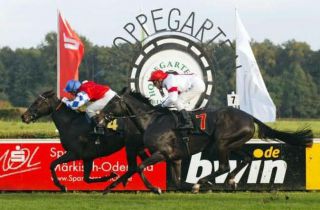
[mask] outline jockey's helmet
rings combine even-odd
[[[150,77],[149,80],[150,81],[156,81],[165,79],[168,75],[168,74],[161,70],[156,70],[152,72]]]
[[[64,91],[69,92],[78,92],[76,91],[80,88],[81,84],[79,81],[75,80],[69,80],[67,83],[66,87],[65,87]]]

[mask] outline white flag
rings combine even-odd
[[[274,122],[276,118],[276,108],[268,92],[262,77],[250,45],[250,37],[247,32],[243,25],[236,10],[236,54],[238,55],[237,62],[237,66],[242,66],[236,70],[236,90],[239,97],[240,109],[252,115],[256,118],[263,122]]]

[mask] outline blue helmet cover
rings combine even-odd
[[[69,92],[78,92],[76,91],[80,88],[81,84],[79,81],[75,80],[69,80],[67,83],[65,88],[64,91]]]

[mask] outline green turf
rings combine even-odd
[[[26,124],[21,122],[22,121],[0,121],[0,138],[51,138],[58,137],[58,133],[56,131],[55,125],[51,122],[38,122],[30,124]]]
[[[193,210],[197,209],[202,210],[213,209],[226,210],[230,209],[243,210],[255,210],[264,209],[271,210],[275,209],[284,210],[288,209],[310,210],[320,209],[320,192],[284,192],[262,193],[251,192],[221,193],[206,193],[202,194],[180,193],[165,193],[159,196],[149,193],[112,193],[104,196],[97,192],[91,193],[43,193],[38,192],[34,193],[4,193],[0,194],[0,210],[55,210],[59,209],[68,210],[78,210],[93,209],[97,210],[108,209],[116,210],[120,209],[131,210],[153,210],[160,209],[167,210],[174,209]]]
[[[38,122],[30,124],[25,124],[19,121],[0,121],[0,138],[58,138],[58,133],[56,132],[55,125],[51,122]],[[281,119],[274,123],[268,123],[271,127],[277,129],[287,131],[294,131],[301,128],[308,127],[312,129],[315,137],[320,138],[320,119],[314,120],[305,120],[297,119],[289,120],[285,119]]]

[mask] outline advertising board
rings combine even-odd
[[[34,191],[38,190],[55,191],[60,190],[53,183],[50,170],[50,163],[62,155],[64,151],[59,141],[46,139],[42,140],[23,139],[19,140],[0,140],[0,190],[30,190]],[[113,181],[117,178],[103,183],[96,183],[88,184],[83,181],[83,166],[82,161],[73,161],[66,164],[60,164],[55,168],[59,181],[69,190],[102,190]],[[124,174],[127,170],[126,158],[124,149],[123,149],[107,157],[101,158],[94,160],[91,178],[97,177],[108,176],[112,171],[119,175]],[[163,190],[166,190],[166,163],[161,163],[154,166],[147,167],[144,172],[146,176],[150,181]],[[125,188],[121,185],[117,186],[114,190],[147,190],[143,184],[141,179],[137,173],[128,182]]]
[[[237,190],[304,190],[306,183],[306,173],[305,148],[291,146],[280,143],[267,143],[257,140],[251,140],[250,143],[245,145],[243,151],[253,158],[252,164],[248,164],[237,173],[235,177],[238,186]],[[186,183],[190,185],[197,182],[201,178],[218,169],[219,164],[216,155],[212,155],[213,161],[209,161],[209,157],[208,154],[202,153],[197,153],[188,160],[183,161],[183,167],[182,176]],[[226,183],[227,173],[215,177],[215,181],[212,186],[206,186],[205,189],[218,190],[230,190],[225,183]],[[238,155],[231,154],[229,164],[232,172],[242,160]]]
[[[312,148],[295,147],[280,143],[272,142],[267,143],[259,140],[251,140],[245,146],[243,151],[253,156],[253,161],[237,173],[235,178],[238,183],[238,190],[270,191],[271,190],[320,190],[320,147],[319,141],[316,141]],[[58,191],[51,178],[50,163],[62,155],[64,151],[58,139],[2,139],[0,142],[0,190],[5,191]],[[206,152],[193,154],[190,158],[182,161],[182,190],[190,190],[193,184],[205,175],[217,170],[219,163],[215,155],[211,156]],[[83,191],[98,191],[102,190],[117,178],[101,183],[85,183],[83,179],[83,168],[82,161],[73,161],[66,164],[61,164],[55,168],[59,180],[68,190]],[[91,178],[107,176],[112,172],[121,175],[127,171],[127,167],[125,155],[125,149],[121,150],[107,157],[99,158],[94,160]],[[163,190],[177,190],[172,181],[169,168],[171,164],[163,162],[146,168],[144,172],[146,176],[153,185],[159,187]],[[136,173],[129,181],[126,187],[119,185],[113,190],[118,191],[142,191],[147,190],[143,184],[141,178]],[[224,183],[228,174],[223,174],[215,178],[213,185],[209,186],[203,186],[202,190],[232,190]],[[240,163],[241,159],[235,155],[231,155],[229,164],[232,171]],[[212,157],[214,161],[209,161]]]

